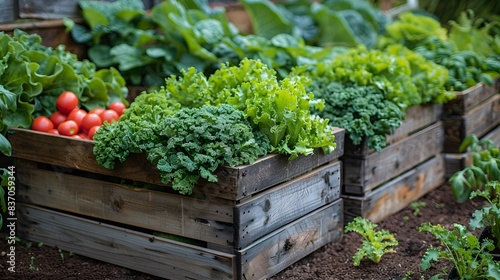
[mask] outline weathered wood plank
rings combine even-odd
[[[459,171],[472,164],[472,159],[469,154],[469,151],[464,153],[443,153],[445,164],[445,171],[446,169],[445,176],[446,178],[450,178],[453,174]],[[487,134],[480,139],[489,139],[493,141],[497,146],[500,146],[500,125],[499,125]]]
[[[479,83],[472,87],[463,91],[457,93],[456,98],[444,104],[444,110],[445,116],[456,115],[464,115],[468,113],[475,107],[484,101],[492,96],[496,93],[496,89],[494,85],[490,86],[486,85],[482,83]]]
[[[363,197],[341,195],[344,202],[344,215],[345,219],[344,223],[347,223],[358,216],[364,217],[376,223],[397,212],[437,187],[442,185],[445,181],[444,172],[444,161],[442,155],[437,155],[413,169],[382,185]]]
[[[241,279],[265,279],[276,274],[307,255],[325,245],[331,242],[340,242],[343,234],[343,206],[342,199],[339,199],[334,202],[282,228],[258,241],[252,246],[238,252],[237,257],[238,261],[241,265]]]
[[[0,0],[0,22],[9,22],[14,20],[18,18],[17,0]]]
[[[35,161],[17,160],[16,164],[18,171],[18,193],[19,201],[106,220],[139,227],[150,230],[164,232],[233,248],[242,248],[272,231],[340,197],[340,183],[341,163],[338,161],[281,184],[262,193],[250,200],[239,203],[229,200],[207,196],[188,196],[141,188],[134,188],[102,180],[89,178],[82,174],[71,174],[72,170],[54,167],[54,171],[37,168]]]
[[[34,206],[18,203],[18,234],[21,239],[44,243],[49,246],[56,246],[60,249],[91,258],[164,278],[175,279],[235,279],[236,269],[235,256],[233,255],[165,239],[133,230],[110,225]]]
[[[158,170],[148,162],[143,154],[133,154],[123,163],[119,164],[113,169],[107,169],[97,163],[92,150],[94,145],[92,141],[82,140],[23,129],[10,129],[7,137],[12,145],[14,158],[24,159],[100,174],[147,183],[162,185]],[[325,155],[319,148],[313,155],[305,156],[300,156],[292,161],[288,160],[288,156],[281,154],[272,154],[261,158],[252,164],[233,167],[221,167],[215,173],[218,178],[218,182],[210,183],[200,180],[199,184],[194,191],[197,195],[206,195],[234,200],[239,200],[266,189],[285,181],[301,175],[317,167],[338,159],[343,153],[345,129],[334,128],[335,141],[337,148],[333,153]]]
[[[310,212],[340,198],[341,182],[341,162],[336,162],[313,171],[294,180],[282,184],[277,187],[273,188],[273,191],[267,191],[242,204],[236,206],[235,213],[236,226],[235,231],[239,237],[235,246],[237,248],[242,248],[247,246],[259,238],[283,225],[291,222],[296,219],[305,215]]]
[[[406,171],[414,167],[428,159],[440,153],[442,149],[444,135],[443,130],[443,123],[440,121],[404,139],[386,147],[379,152],[374,153],[363,159],[344,156],[342,159],[344,168],[344,186],[343,193],[356,195],[366,193],[385,182],[396,177]]]
[[[459,153],[458,149],[463,140],[469,135],[474,134],[480,137],[484,136],[488,131],[500,124],[500,94],[496,94],[476,107],[467,114],[463,116],[451,116],[445,117],[443,121],[445,126],[445,139],[443,152],[448,153]]]
[[[429,104],[427,105],[423,105],[410,107],[406,112],[406,119],[402,122],[401,126],[392,133],[386,137],[386,143],[389,145],[401,140],[418,131],[442,119],[443,109],[443,105],[437,104]],[[344,151],[344,156],[357,157],[365,157],[376,152],[367,146],[367,138],[359,145],[354,145],[347,134],[346,136]]]
[[[22,18],[51,19],[60,19],[66,17],[81,17],[81,11],[78,4],[79,0],[46,0],[42,1],[38,0],[19,0],[19,16]],[[152,7],[160,2],[160,0],[142,0],[145,10],[151,9]],[[102,2],[114,2],[114,0],[99,0]]]

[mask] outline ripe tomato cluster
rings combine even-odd
[[[120,102],[113,102],[106,108],[98,108],[87,111],[78,107],[79,99],[73,92],[65,91],[60,95],[56,101],[56,105],[57,111],[53,112],[49,117],[45,116],[40,116],[34,119],[31,128],[37,131],[83,139],[88,139],[92,140],[95,133],[104,122],[112,122],[117,121],[122,114],[126,107],[124,103]]]

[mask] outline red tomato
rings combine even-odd
[[[89,130],[94,126],[100,126],[102,123],[100,116],[94,113],[88,113],[83,119],[80,127],[83,132],[88,133]]]
[[[66,120],[68,116],[58,111],[55,112],[50,115],[50,119],[52,122],[54,126],[54,128],[57,128],[59,124]]]
[[[76,122],[72,120],[68,120],[66,121],[65,121],[58,126],[58,130],[61,135],[70,136],[78,134],[79,130],[79,128]]]
[[[96,108],[91,110],[87,113],[94,113],[98,115],[103,111],[106,109],[100,108]]]
[[[58,130],[54,128],[46,132],[48,133],[58,135],[60,134]]]
[[[75,136],[78,136],[82,139],[88,139],[88,135],[85,133],[80,133]]]
[[[43,132],[47,132],[52,129],[54,128],[54,126],[50,119],[45,116],[39,116],[33,120],[31,128],[34,130]]]
[[[72,120],[76,122],[79,128],[81,126],[83,118],[87,115],[87,112],[85,110],[77,108],[70,112],[70,113],[67,118],[67,120]]]
[[[126,109],[126,105],[124,103],[117,101],[116,102],[112,102],[107,108],[113,110],[118,113],[119,117],[120,116],[122,115],[124,110]]]
[[[95,126],[91,128],[88,133],[88,139],[93,140],[93,138],[95,134],[100,127],[101,126]]]
[[[100,113],[99,115],[103,123],[106,122],[113,123],[111,122],[118,121],[119,117],[119,115],[116,111],[109,109],[107,109]]]
[[[79,139],[84,139],[78,134],[74,134],[76,135],[72,135],[69,137]]]
[[[56,107],[61,113],[65,114],[69,114],[73,109],[77,108],[78,104],[78,98],[75,93],[69,91],[65,91],[60,95],[56,101]]]

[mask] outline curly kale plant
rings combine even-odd
[[[322,148],[325,153],[329,153],[335,149],[335,138],[328,120],[312,114],[310,109],[314,104],[313,94],[305,89],[305,84],[309,81],[302,77],[292,77],[279,80],[275,71],[259,60],[249,59],[243,59],[238,66],[231,66],[223,63],[218,70],[207,78],[201,73],[192,68],[182,71],[182,75],[167,79],[164,91],[184,106],[200,106],[204,104],[218,105],[228,104],[242,111],[253,127],[266,135],[270,141],[272,152],[287,154],[293,159],[300,155],[309,155],[313,153],[315,148]]]

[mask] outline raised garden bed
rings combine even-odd
[[[197,279],[260,279],[274,275],[327,243],[341,241],[343,229],[343,202],[340,196],[342,165],[338,158],[343,154],[344,129],[335,129],[337,149],[334,153],[326,155],[320,151],[310,156],[302,156],[290,162],[285,155],[269,155],[250,165],[234,167],[222,167],[217,171],[218,183],[200,182],[191,196],[179,195],[160,183],[158,174],[140,154],[111,170],[105,169],[96,163],[92,153],[93,142],[78,140],[20,129],[12,129],[8,137],[13,147],[18,183],[19,235],[22,239],[40,242],[82,255],[166,278],[190,277]],[[148,183],[148,188],[135,188],[137,182]]]

